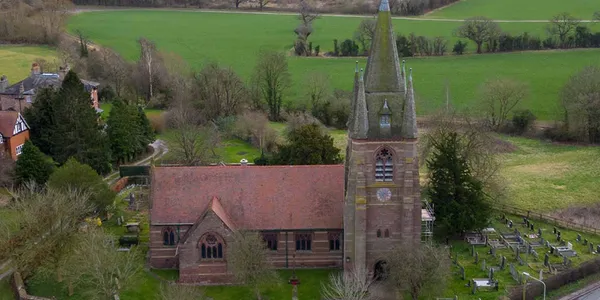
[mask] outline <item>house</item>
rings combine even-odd
[[[150,242],[150,265],[154,268],[178,268],[180,282],[202,284],[226,284],[234,281],[228,259],[233,232],[240,230],[256,231],[261,234],[269,251],[269,257],[276,268],[304,267],[309,268],[326,267],[350,269],[357,267],[367,268],[375,278],[380,278],[385,269],[385,257],[396,245],[421,243],[421,232],[433,219],[432,211],[424,208],[420,197],[415,100],[411,75],[407,74],[398,57],[388,1],[382,0],[379,10],[376,31],[365,72],[356,68],[354,74],[354,96],[351,107],[345,165],[287,166],[255,166],[153,167],[151,173]]]
[[[13,160],[17,160],[18,156],[21,154],[24,143],[28,140],[30,135],[29,131],[29,127],[20,113],[13,111],[0,111],[0,151],[6,151]]]
[[[21,81],[9,86],[9,80],[4,76],[0,77],[0,111],[14,111],[21,112],[35,101],[35,95],[37,91],[42,88],[52,87],[59,88],[66,74],[69,70],[69,66],[61,67],[58,73],[43,73],[38,63],[33,63],[30,76]],[[86,90],[90,95],[92,105],[99,114],[103,111],[99,108],[98,89],[99,83],[85,80],[80,80]]]

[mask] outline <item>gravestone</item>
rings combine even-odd
[[[576,242],[577,240],[577,242],[581,242],[581,238],[582,238],[580,234],[577,234]]]
[[[518,247],[516,247],[516,258],[519,259],[520,257],[520,248]]]
[[[588,244],[588,240],[586,239],[585,240],[584,238],[583,245],[587,245]]]
[[[492,281],[494,277],[494,268],[490,268],[489,273],[489,280]]]
[[[539,276],[539,280],[542,281],[543,281],[543,269],[540,269]]]
[[[474,258],[475,254],[475,245],[472,245],[471,250],[471,254]]]
[[[531,254],[533,252],[533,248],[529,243],[528,248],[528,254]]]
[[[504,256],[502,256],[500,268],[502,270],[504,270],[506,261],[506,257]]]
[[[466,276],[464,267],[460,265],[459,265],[461,277],[462,280],[465,280]]]
[[[513,223],[511,219],[508,224],[509,228],[512,228],[513,227]]]
[[[131,210],[135,210],[136,208],[136,201],[134,193],[130,193],[129,198],[129,209]]]
[[[491,255],[494,257],[496,257],[496,248],[494,247],[492,247],[490,251],[491,251]]]
[[[123,225],[122,224],[121,219],[121,217],[118,217],[117,220],[118,227],[119,226]]]
[[[553,233],[556,234],[557,232],[557,231],[556,227],[553,227]]]
[[[546,268],[549,264],[549,256],[547,252],[545,255],[544,262],[544,266],[546,266]]]
[[[533,231],[534,231],[534,224],[532,223],[530,223],[530,230]]]
[[[545,239],[544,238],[540,238],[540,243],[541,245],[545,245]]]
[[[573,247],[572,243],[568,242],[567,244],[567,248],[568,250],[572,250],[573,248]]]
[[[458,260],[458,251],[454,256],[454,264],[457,264]]]
[[[549,248],[551,247],[551,245],[549,241],[546,241],[546,247]]]
[[[510,263],[509,267],[512,278],[516,281],[520,283],[520,277],[518,272],[512,263],[511,265]]]
[[[561,230],[557,231],[557,234],[560,238],[561,234],[561,231],[559,231]]]
[[[550,250],[550,254],[555,254],[554,251],[555,253],[555,248],[553,245]]]
[[[479,260],[479,257],[478,252],[475,252],[475,264],[478,264]]]
[[[541,228],[538,228],[538,234],[541,238],[542,235],[542,231]]]
[[[558,233],[556,237],[557,242],[560,242],[561,241],[561,237]]]
[[[486,269],[486,261],[487,260],[483,259],[481,267],[482,271],[485,271]]]
[[[597,245],[597,249],[596,252],[599,253],[600,253],[600,245]]]
[[[528,220],[527,217],[523,217],[523,224],[527,224],[528,226],[529,222]]]
[[[568,265],[568,261],[569,259],[565,256],[563,256],[563,265],[567,266]]]
[[[595,252],[593,251],[594,249],[593,244],[591,241],[589,244],[589,249],[590,253],[591,253]]]

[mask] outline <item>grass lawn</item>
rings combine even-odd
[[[504,166],[502,173],[508,182],[509,190],[508,204],[527,209],[532,209],[538,211],[551,211],[572,206],[576,204],[583,205],[597,203],[600,186],[597,181],[600,176],[600,147],[592,147],[556,145],[540,141],[521,138],[506,138],[519,148],[516,152],[503,155],[502,160]]]
[[[233,67],[246,80],[251,75],[258,51],[262,48],[284,51],[291,49],[294,36],[292,30],[298,22],[295,16],[278,15],[228,14],[212,12],[199,13],[193,12],[128,10],[119,11],[83,13],[72,17],[68,26],[71,31],[80,30],[96,43],[116,49],[127,58],[133,60],[140,54],[135,40],[143,36],[156,42],[159,50],[177,53],[196,70],[211,60]],[[583,51],[550,51],[544,52],[416,58],[409,59],[409,66],[414,68],[415,87],[419,96],[417,107],[420,116],[431,112],[445,105],[445,84],[449,85],[453,106],[460,108],[472,107],[476,102],[476,91],[487,78],[506,77],[529,83],[531,87],[531,95],[523,107],[531,108],[539,119],[558,119],[557,107],[558,93],[569,76],[586,65],[600,64],[599,51]],[[292,75],[293,85],[286,98],[288,102],[302,100],[305,93],[302,86],[306,78],[316,71],[329,74],[332,87],[351,90],[355,58],[307,58],[289,57],[289,68]],[[334,38],[342,39],[351,37],[361,18],[327,17],[315,21],[315,32],[310,36],[314,46],[320,45],[323,52],[332,49]],[[444,36],[454,40],[453,31],[460,23],[416,20],[394,20],[397,32],[408,33],[413,31],[420,35],[435,36]],[[544,36],[544,23],[502,23],[502,29],[512,32],[527,32]],[[180,28],[194,28],[193,34],[184,33]],[[117,28],[127,26],[126,32]],[[361,65],[365,65],[365,59],[360,59]],[[475,49],[470,42],[469,49]],[[172,20],[165,24],[164,19]]]
[[[0,300],[14,300],[14,296],[13,291],[11,287],[8,279],[4,279],[0,281]]]
[[[54,61],[56,57],[56,53],[54,49],[44,46],[12,46],[0,45],[0,75],[6,75],[9,81],[9,84],[13,84],[22,80],[30,75],[31,69],[31,64],[38,58],[42,58],[48,61]],[[48,71],[55,71],[53,70],[45,70]]]
[[[567,1],[561,0],[462,0],[457,3],[427,15],[424,17],[431,18],[439,18],[462,19],[474,16],[485,16],[493,19],[512,20],[547,20],[558,13],[567,12],[578,18],[588,20],[592,19],[593,12],[600,10],[597,0],[571,0]]]

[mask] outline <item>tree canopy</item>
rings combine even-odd
[[[142,109],[134,105],[128,105],[119,99],[115,99],[109,116],[107,122],[107,133],[110,143],[110,147],[113,161],[117,163],[127,162],[133,159],[135,155],[143,152],[148,144],[154,140],[154,134],[147,118]]]
[[[284,165],[307,165],[330,164],[337,164],[341,162],[340,150],[334,146],[333,139],[330,135],[324,133],[318,124],[307,124],[292,130],[288,135],[288,143],[280,147],[279,152],[274,155],[273,164]]]
[[[433,154],[427,162],[429,173],[428,195],[435,206],[436,216],[436,230],[438,235],[445,236],[461,234],[465,231],[480,229],[487,225],[491,207],[485,201],[482,182],[472,175],[467,159],[462,155],[460,135],[455,132],[449,132],[440,136],[438,140],[433,141]]]
[[[15,172],[16,180],[18,184],[26,184],[32,182],[32,181],[42,186],[47,181],[55,169],[55,164],[52,159],[44,154],[28,139],[23,146],[22,153],[16,163]]]

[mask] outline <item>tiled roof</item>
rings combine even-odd
[[[234,223],[240,229],[256,230],[283,229],[343,228],[343,205],[344,165],[320,165],[318,166],[223,166],[199,167],[155,167],[152,171],[152,201],[151,224],[194,224],[209,207],[229,226]],[[218,201],[211,201],[216,197]]]
[[[21,83],[23,85],[24,95],[31,95],[35,94],[36,89],[48,87],[52,86],[56,88],[60,87],[62,83],[62,79],[58,74],[48,73],[44,73],[36,75],[32,75],[19,82],[16,83],[7,88],[2,94],[11,95],[19,95]],[[94,87],[98,87],[100,83],[84,80],[82,79],[81,81],[86,91],[90,92]]]
[[[12,137],[14,129],[19,113],[14,111],[0,111],[0,133],[6,138]]]

